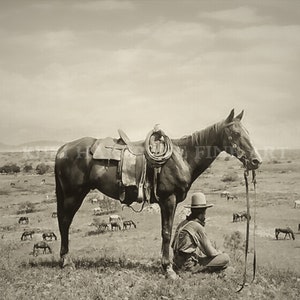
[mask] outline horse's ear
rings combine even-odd
[[[234,115],[234,109],[232,109],[228,117],[226,118],[225,123],[229,123],[233,121]]]
[[[240,122],[242,118],[244,113],[244,110],[242,110],[242,111],[237,117],[236,115],[236,119],[240,120]]]

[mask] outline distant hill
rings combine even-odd
[[[21,144],[17,145],[9,145],[2,143],[0,143],[0,152],[12,152],[33,151],[56,151],[60,146],[64,144],[64,142],[58,141],[48,141],[45,140],[41,141],[35,141]]]

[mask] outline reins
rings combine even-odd
[[[140,209],[141,210],[136,210],[130,205],[126,205],[126,207],[128,207],[134,211],[135,213],[139,213],[143,211],[144,206],[146,202],[147,201],[143,201],[142,205]],[[123,206],[122,209],[123,210],[125,206]]]
[[[246,191],[247,216],[246,235],[245,256],[245,263],[243,277],[243,282],[240,288],[235,292],[240,292],[244,287],[246,285],[247,273],[247,261],[249,246],[249,241],[250,219],[250,209],[249,192],[249,188],[248,179],[249,171],[246,169],[244,172],[244,176]],[[253,235],[254,243],[254,249],[253,268],[253,277],[251,283],[254,281],[256,272],[256,250],[255,239],[256,217],[256,175],[254,170],[252,170],[252,182],[254,186],[255,197],[254,198],[254,228],[253,232],[254,236]]]

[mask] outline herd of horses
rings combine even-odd
[[[32,253],[35,257],[39,254],[39,250],[42,249],[42,254],[46,254],[48,249],[48,253],[52,253],[52,250],[50,246],[46,241],[58,240],[56,234],[52,231],[44,231],[42,234],[42,241],[40,241],[34,244]],[[21,241],[32,240],[33,236],[36,232],[35,230],[24,229],[24,230],[21,236]],[[21,225],[28,225],[29,223],[29,218],[24,216],[19,218],[18,223]]]
[[[132,228],[137,228],[136,223],[132,220],[123,220],[123,218],[121,216],[117,215],[110,215],[109,218],[108,222],[104,220],[100,220],[94,219],[94,223],[93,221],[90,225],[94,225],[100,232],[102,232],[106,230],[116,231],[119,230],[124,230]]]
[[[91,224],[96,226],[99,231],[109,230],[113,231],[120,230],[124,230],[132,228],[137,228],[136,223],[132,220],[123,220],[122,216],[116,215],[110,215],[108,222],[101,220],[101,222],[95,222]],[[38,242],[33,245],[33,249],[32,253],[35,257],[40,253],[39,250],[42,250],[42,254],[52,253],[52,250],[50,246],[46,241],[50,241],[57,240],[56,234],[52,231],[44,231],[42,234],[42,241]],[[24,229],[24,230],[21,236],[21,241],[33,240],[33,235],[37,232],[34,230]],[[29,217],[20,217],[18,221],[19,225],[29,225]],[[52,213],[52,218],[55,213]]]

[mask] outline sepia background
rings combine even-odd
[[[237,113],[245,109],[245,124],[258,148],[273,147],[300,148],[299,135],[299,86],[298,82],[300,66],[300,2],[295,0],[253,1],[205,1],[171,1],[166,0],[122,1],[71,0],[67,1],[3,0],[0,4],[0,135],[2,144],[14,145],[41,140],[64,142],[86,136],[100,137],[116,136],[118,127],[124,129],[131,139],[141,139],[158,123],[172,138],[178,138],[212,124],[226,117],[233,107]]]
[[[21,299],[147,300],[250,299],[300,299],[300,150],[299,128],[300,16],[300,1],[296,0],[194,0],[106,0],[0,0],[0,299],[10,300]],[[76,215],[70,230],[70,254],[77,269],[60,269],[60,237],[56,213],[57,209],[54,172],[54,164],[57,148],[66,142],[86,136],[101,138],[109,136],[117,137],[119,128],[123,129],[131,140],[143,140],[156,123],[171,138],[180,138],[225,119],[234,107],[236,114],[245,111],[242,122],[248,130],[253,143],[262,155],[263,163],[256,172],[256,192],[249,176],[249,191],[251,219],[246,285],[240,294],[236,292],[244,278],[246,220],[233,221],[233,214],[246,211],[246,197],[243,165],[235,158],[224,153],[193,183],[185,200],[177,206],[173,229],[190,213],[183,206],[189,203],[193,192],[202,191],[214,206],[208,211],[206,229],[216,248],[230,254],[230,266],[220,274],[182,274],[178,282],[166,278],[161,267],[161,220],[159,206],[146,204],[142,213],[135,213],[129,208],[95,190],[90,191]],[[111,213],[119,214],[123,220],[133,220],[137,226],[114,231],[100,225],[108,221]],[[55,232],[57,239],[46,240],[53,252],[34,251],[34,244],[41,241],[44,233]],[[277,240],[274,234],[275,228],[293,229],[295,240],[281,233]],[[252,284],[254,252],[257,258],[256,278]],[[28,224],[19,223],[19,217],[29,217]],[[33,232],[32,237],[22,238],[26,231]],[[141,204],[134,204],[133,208],[140,210]]]

